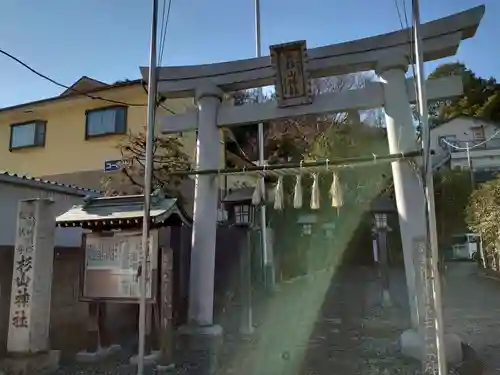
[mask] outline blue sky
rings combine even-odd
[[[0,4],[0,48],[16,56],[43,73],[69,86],[83,74],[107,82],[139,77],[138,65],[147,65],[149,52],[149,31],[151,15],[151,1],[143,0],[5,0]],[[261,0],[262,24],[262,44],[265,55],[269,45],[306,38],[309,47],[342,42],[400,29],[394,0]],[[253,0],[173,0],[163,61],[164,65],[198,64],[253,57],[255,53],[253,7]],[[421,0],[421,16],[423,22],[448,15],[481,4],[486,4],[486,14],[475,38],[463,42],[456,59],[463,61],[479,75],[500,77],[499,50],[494,36],[500,36],[500,0]],[[57,95],[63,90],[39,77],[0,54],[0,108]],[[426,72],[432,70],[439,62],[426,65]],[[412,0],[406,0],[408,11]]]

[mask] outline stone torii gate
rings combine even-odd
[[[412,55],[410,29],[399,31],[344,43],[305,50],[305,42],[271,47],[271,55],[278,60],[277,65],[269,56],[214,64],[158,68],[158,92],[169,98],[194,97],[198,108],[185,113],[159,118],[163,133],[198,130],[196,170],[219,169],[219,128],[254,124],[274,119],[313,114],[354,111],[384,107],[390,154],[409,152],[418,149],[410,105],[416,101],[414,80],[405,77]],[[190,324],[195,327],[194,334],[220,333],[220,329],[213,328],[213,290],[218,190],[216,175],[200,174],[196,178],[190,283],[189,318]],[[426,238],[425,197],[417,176],[407,161],[395,161],[392,166],[404,255],[407,285],[410,299],[412,330],[418,330],[414,257],[416,242]],[[484,5],[424,24],[421,28],[424,60],[430,61],[454,55],[463,40],[474,36],[484,13]],[[369,83],[362,89],[318,95],[312,101],[307,90],[307,79],[368,71],[374,69],[380,78],[378,82]],[[223,92],[266,86],[276,84],[278,100],[235,107],[229,104],[222,104]],[[425,82],[429,101],[457,96],[462,93],[461,77],[448,77]],[[293,55],[296,63],[304,67],[298,71],[299,95],[287,96],[281,61],[282,56],[289,58]],[[141,68],[142,77],[147,80],[149,68]]]

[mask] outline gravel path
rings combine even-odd
[[[448,269],[443,287],[444,321],[445,327],[448,331],[458,334],[462,339],[473,347],[486,366],[488,375],[500,375],[500,281],[489,279],[480,275],[475,264],[466,262],[459,262],[451,265]]]
[[[239,320],[234,318],[226,331],[221,366],[217,375],[348,375],[361,374],[366,375],[419,374],[419,362],[402,359],[398,351],[397,340],[401,332],[409,326],[407,300],[404,273],[400,270],[393,271],[391,277],[391,295],[393,302],[391,307],[382,307],[379,282],[373,269],[359,267],[336,272],[334,277],[330,271],[319,272],[312,277],[303,277],[281,285],[279,291],[271,298],[265,298],[255,302],[254,312],[256,331],[251,337],[243,338],[234,332]],[[447,331],[455,333],[473,347],[486,365],[488,375],[500,375],[500,282],[479,276],[476,265],[471,263],[455,263],[449,265],[443,286],[443,296],[445,327]],[[128,375],[136,374],[136,368],[127,363],[132,350],[126,347],[120,355],[98,365],[63,363],[55,375],[111,374]],[[145,375],[157,373],[153,368],[147,368]]]
[[[301,374],[329,375],[360,374],[366,375],[385,374],[413,374],[419,371],[419,362],[405,360],[400,356],[397,341],[401,330],[407,327],[405,308],[395,299],[392,307],[382,307],[381,291],[374,270],[365,268],[359,268],[340,273],[328,291],[321,313],[316,324],[302,369]]]
[[[373,269],[361,267],[336,272],[333,277],[327,272],[317,275],[313,278],[299,278],[282,286],[280,291],[273,299],[267,312],[261,314],[257,330],[252,339],[240,344],[236,357],[222,368],[221,374],[268,375],[295,374],[299,375],[402,374],[415,374],[420,366],[418,362],[405,360],[399,355],[397,342],[400,332],[408,326],[404,303],[405,298],[398,295],[392,308],[381,307],[381,293],[378,280]]]

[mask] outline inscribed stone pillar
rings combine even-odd
[[[170,366],[173,362],[173,306],[172,302],[173,292],[173,251],[171,248],[164,246],[161,250],[161,275],[160,310],[160,365],[165,366]]]
[[[12,282],[8,341],[7,350],[12,353],[32,353],[49,351],[49,334],[51,295],[51,288],[53,269],[55,218],[53,210],[53,201],[49,199],[30,199],[20,201],[18,208]]]

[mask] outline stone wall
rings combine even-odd
[[[56,249],[54,256],[54,270],[52,286],[51,307],[51,318],[50,331],[51,347],[55,349],[63,349],[73,352],[83,347],[84,343],[86,324],[87,308],[85,303],[78,302],[78,288],[80,269],[80,249]]]
[[[13,253],[12,249],[4,246],[0,246],[0,358],[4,352],[5,353],[7,341],[10,298],[10,291],[12,279],[12,273]]]
[[[54,260],[54,270],[52,288],[50,335],[52,349],[62,349],[64,354],[71,355],[84,348],[86,333],[87,304],[78,301],[80,265],[80,248],[56,248]],[[12,274],[13,251],[12,247],[0,246],[0,357],[5,353],[8,333],[11,280]],[[136,319],[134,306],[113,304],[108,307],[108,320],[112,338],[115,342],[123,340],[123,335],[133,331]]]

